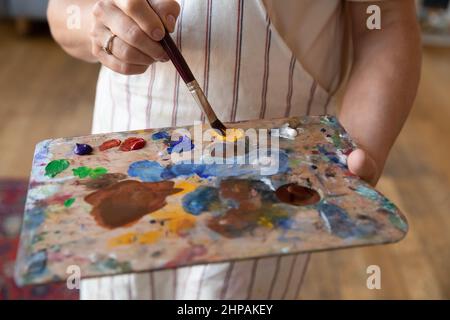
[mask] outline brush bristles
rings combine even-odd
[[[222,122],[218,119],[211,123],[211,127],[215,129],[219,130],[223,137],[224,136],[226,135],[226,128]]]

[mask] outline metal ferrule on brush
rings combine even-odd
[[[218,119],[214,112],[205,95],[203,91],[196,80],[194,80],[188,83],[187,84],[188,90],[190,91],[197,103],[201,108],[203,112],[206,116],[207,117],[209,122],[212,123],[218,120]]]

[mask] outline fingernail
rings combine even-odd
[[[155,41],[159,41],[163,38],[165,34],[164,33],[161,29],[155,29],[154,31],[153,29],[152,36]]]
[[[166,17],[166,21],[168,25],[168,29],[173,30],[175,28],[176,20],[174,16],[172,15],[167,15]]]

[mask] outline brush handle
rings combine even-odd
[[[171,60],[179,74],[187,86],[192,95],[205,116],[212,127],[219,130],[224,136],[226,128],[217,117],[208,100],[195,78],[187,63],[167,30],[166,29],[164,38],[159,42]]]
[[[165,36],[160,42],[163,48],[166,52],[183,80],[187,84],[195,80],[195,78],[193,74],[177,46],[170,35],[166,30]]]

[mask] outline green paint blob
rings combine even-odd
[[[68,208],[72,206],[76,199],[74,198],[70,198],[64,201],[64,206]]]
[[[392,214],[389,216],[389,220],[394,226],[402,231],[406,232],[408,227],[406,223],[397,215],[396,214]]]
[[[87,177],[94,178],[94,179],[99,177],[105,174],[109,171],[105,168],[101,167],[94,168],[94,169],[83,166],[75,169],[72,169],[74,175],[77,176],[82,179]]]
[[[339,134],[338,133],[334,133],[336,134],[333,134],[331,138],[335,147],[339,149],[340,147],[341,149],[342,142]]]
[[[43,232],[39,234],[33,236],[32,240],[32,244],[35,244],[40,242],[44,240],[44,238],[47,233],[48,232]]]
[[[50,177],[53,178],[57,175],[62,172],[68,168],[70,164],[68,160],[63,159],[59,159],[61,160],[54,160],[47,164],[46,168],[45,169],[45,175]]]
[[[83,166],[75,169],[72,169],[72,171],[74,175],[79,177],[80,178],[84,178],[88,177],[91,171],[91,169],[87,167]]]
[[[91,171],[89,175],[92,178],[97,178],[102,175],[106,174],[109,171],[105,168],[101,167],[98,167],[92,170]]]
[[[132,270],[130,262],[126,261],[117,261],[116,259],[112,258],[108,258],[105,260],[101,260],[95,263],[94,266],[97,270],[101,272],[105,272],[118,271],[126,273],[130,272]]]

